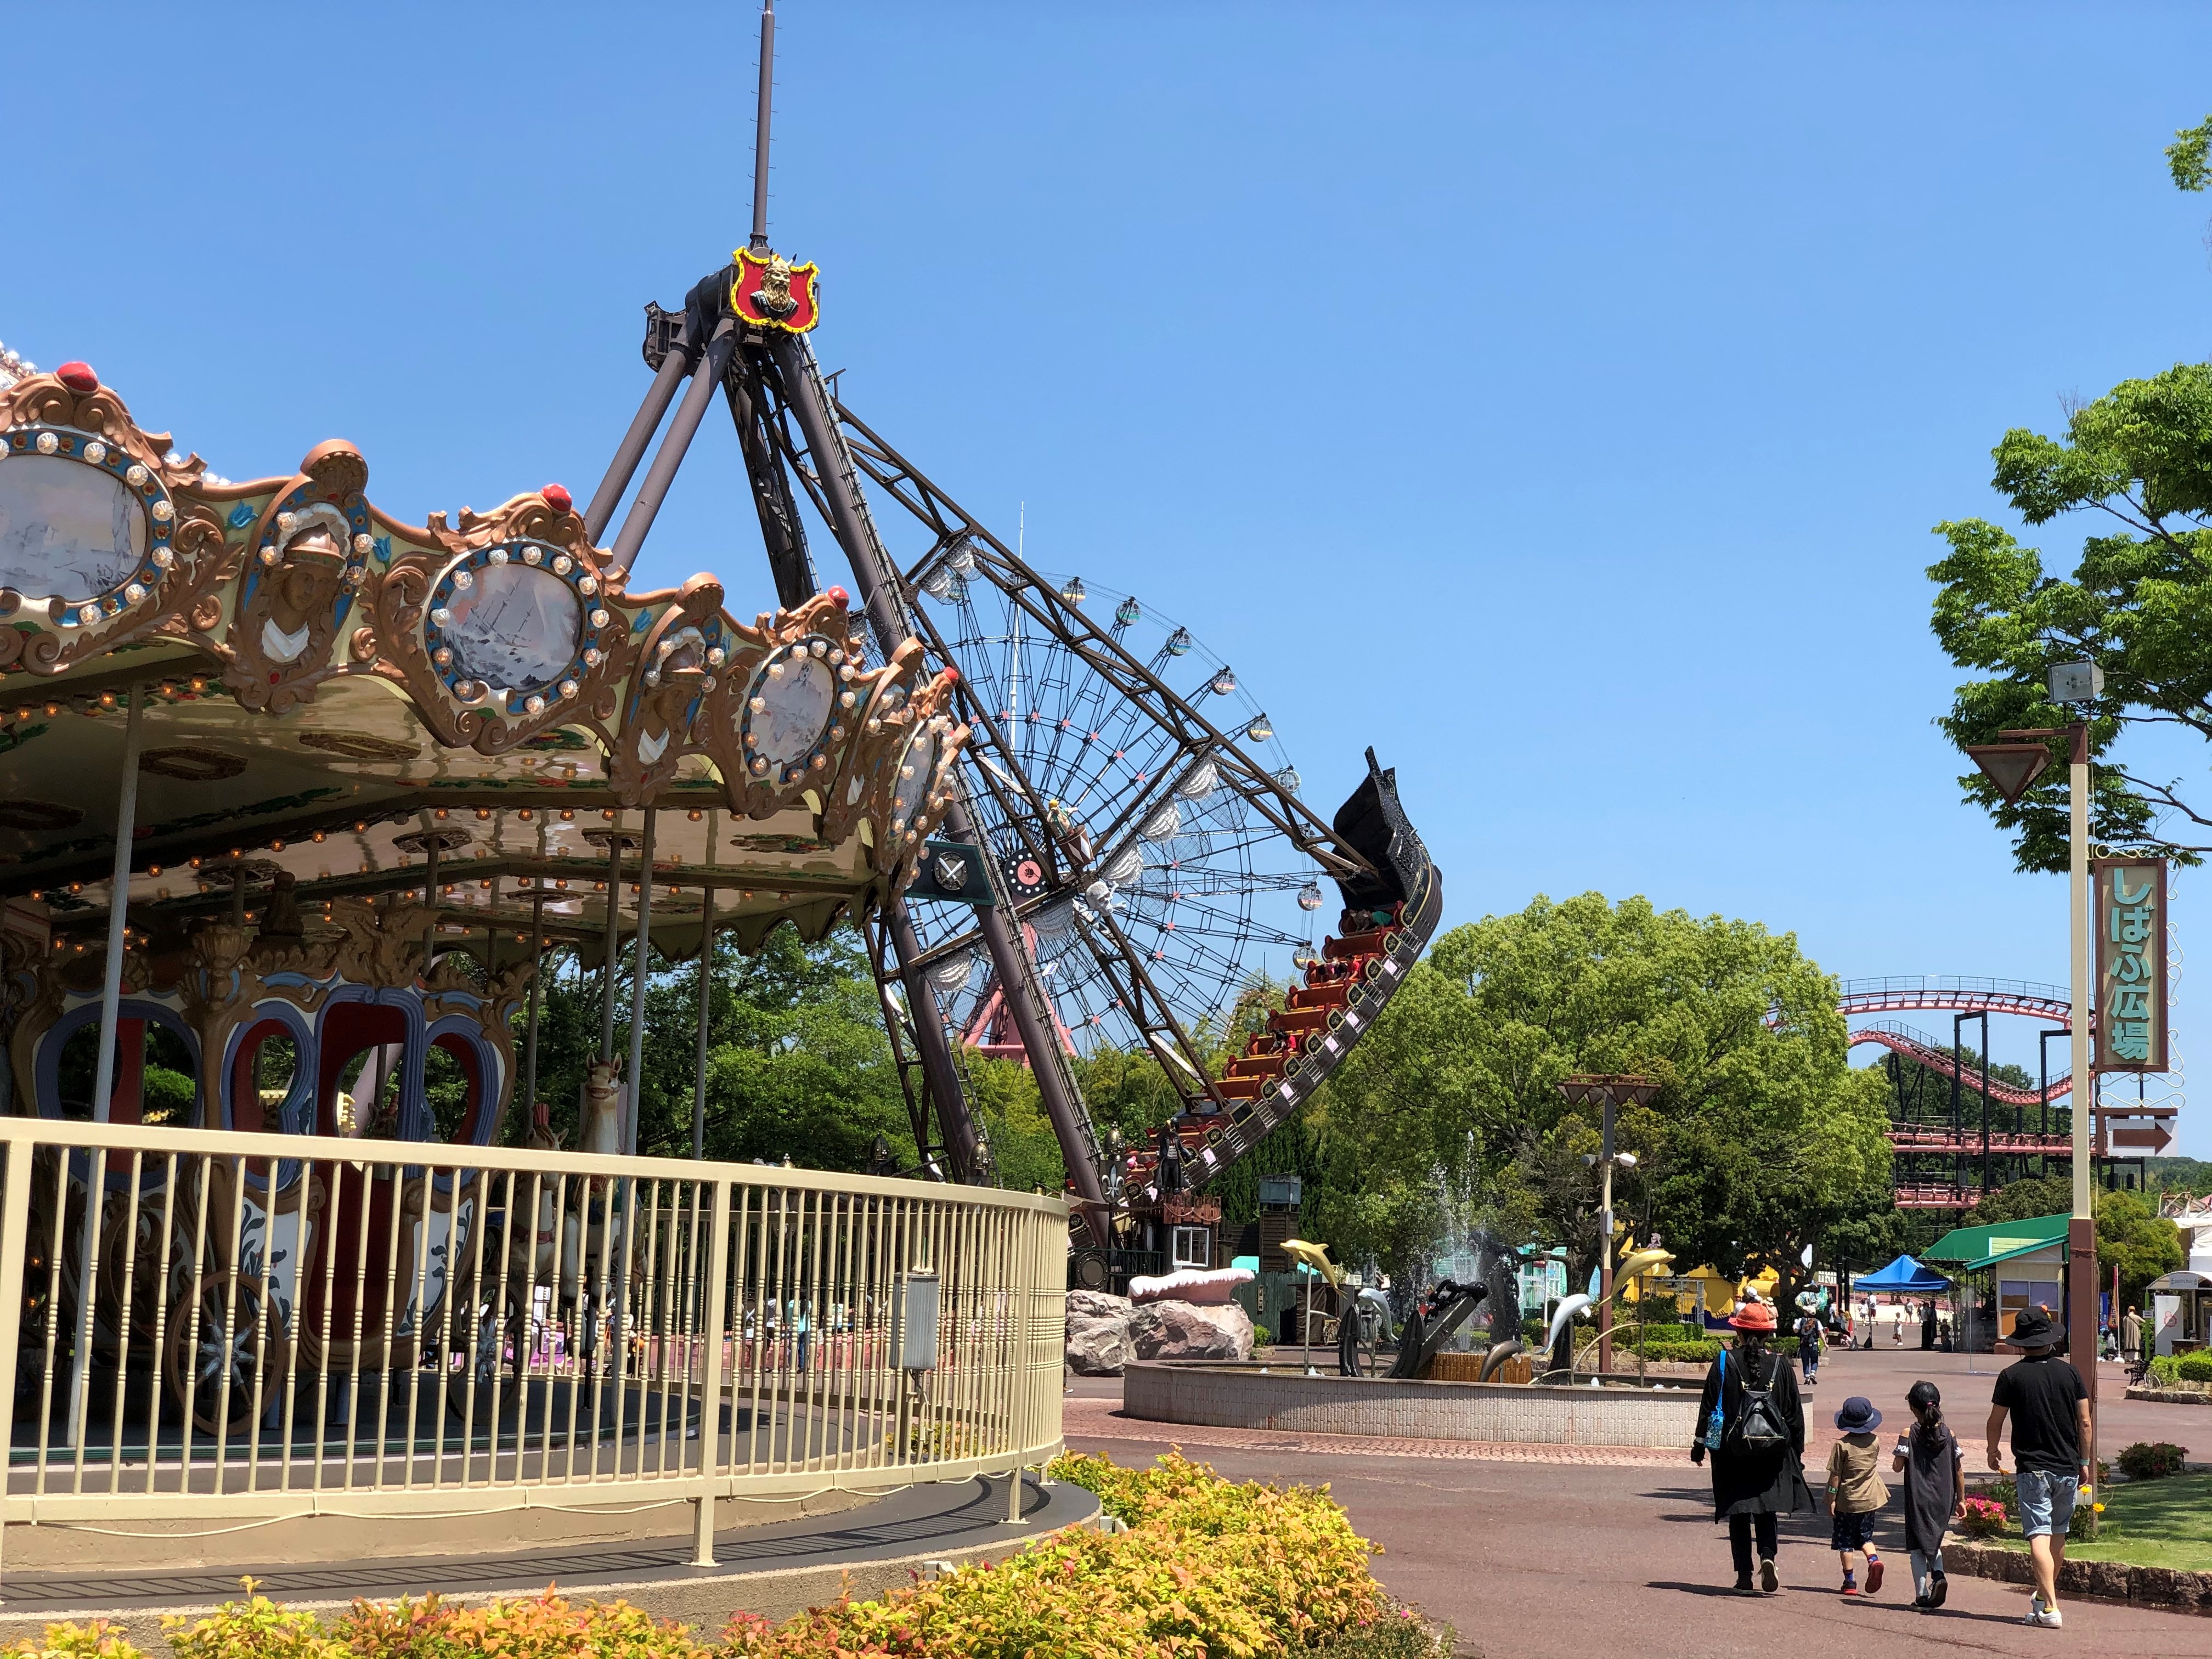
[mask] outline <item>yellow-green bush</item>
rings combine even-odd
[[[1048,1473],[1092,1488],[1128,1530],[1111,1536],[1082,1528],[1044,1541],[996,1565],[960,1571],[868,1602],[842,1601],[777,1626],[741,1618],[725,1634],[731,1650],[748,1659],[819,1659],[819,1656],[885,1656],[887,1659],[1017,1659],[1038,1652],[1115,1659],[1253,1659],[1289,1653],[1371,1623],[1386,1612],[1386,1598],[1366,1565],[1374,1547],[1353,1534],[1343,1510],[1321,1490],[1232,1484],[1175,1453],[1146,1472],[1123,1469],[1103,1459],[1063,1455]]]
[[[1103,1458],[1064,1455],[1049,1473],[1093,1490],[1127,1529],[1110,1535],[1083,1528],[1042,1540],[1001,1562],[968,1567],[871,1601],[842,1601],[779,1624],[743,1613],[710,1645],[623,1602],[570,1604],[555,1593],[461,1607],[431,1598],[356,1605],[332,1620],[282,1607],[253,1589],[203,1619],[166,1618],[163,1630],[178,1659],[1025,1659],[1036,1654],[1103,1659],[1437,1659],[1449,1649],[1412,1613],[1393,1607],[1367,1566],[1375,1547],[1358,1536],[1326,1490],[1231,1483],[1176,1453],[1146,1470],[1127,1469]],[[0,1659],[145,1659],[112,1626],[50,1626],[43,1644],[25,1641],[0,1652]]]

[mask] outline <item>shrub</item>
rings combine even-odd
[[[2171,1443],[2135,1443],[2122,1449],[2117,1455],[2118,1467],[2131,1480],[2145,1480],[2171,1477],[2183,1473],[2186,1459],[2186,1449]]]
[[[2166,1355],[2154,1357],[2149,1363],[2149,1375],[2154,1382],[2170,1387],[2179,1382],[2179,1356]]]
[[[2175,1370],[2179,1380],[2191,1382],[2212,1382],[2212,1351],[2199,1350],[2179,1356]]]
[[[1036,1652],[1128,1655],[1150,1659],[1200,1652],[1258,1659],[1368,1636],[1390,1607],[1366,1565],[1372,1547],[1352,1532],[1343,1511],[1321,1490],[1232,1484],[1175,1453],[1146,1471],[1127,1471],[1102,1458],[1063,1455],[1049,1474],[1090,1487],[1128,1530],[1111,1536],[1083,1529],[1048,1540],[998,1565],[955,1571],[868,1603],[843,1601],[776,1626],[740,1619],[724,1632],[729,1653],[750,1659],[813,1659],[828,1653],[997,1659]]]
[[[0,1650],[5,1659],[147,1659],[122,1633],[121,1629],[104,1619],[94,1619],[84,1626],[65,1621],[46,1626],[42,1642],[25,1638]]]
[[[2004,1531],[2008,1524],[2007,1505],[1993,1498],[1969,1497],[1965,1501],[1958,1523],[1960,1530],[1968,1537],[1980,1539],[1997,1536]]]
[[[1053,1654],[1165,1659],[1450,1659],[1455,1638],[1388,1599],[1367,1567],[1373,1551],[1323,1489],[1232,1484],[1175,1453],[1148,1470],[1125,1469],[1103,1458],[1064,1455],[1050,1473],[1089,1487],[1128,1529],[1110,1536],[1085,1528],[1043,1540],[1000,1563],[967,1567],[868,1603],[847,1600],[781,1623],[739,1613],[712,1646],[623,1602],[571,1604],[554,1593],[468,1607],[432,1597],[386,1603],[356,1602],[349,1613],[327,1621],[276,1605],[245,1580],[245,1594],[203,1619],[165,1618],[162,1627],[178,1659],[1006,1659]],[[49,1626],[43,1640],[0,1649],[0,1659],[148,1659],[111,1625]]]
[[[331,1639],[313,1612],[285,1610],[256,1590],[254,1579],[240,1579],[246,1597],[224,1603],[211,1614],[198,1620],[185,1615],[162,1615],[161,1628],[177,1659],[351,1659],[343,1644]]]

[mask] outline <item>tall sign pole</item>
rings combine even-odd
[[[2093,1066],[2092,999],[2090,964],[2089,797],[2091,787],[2087,725],[2079,720],[2069,728],[2069,825],[2070,1060],[2074,1079],[2072,1118],[2072,1213],[2069,1227],[2067,1315],[2069,1351],[2090,1401],[2092,1412],[2091,1468],[2095,1469],[2098,1281],[2092,1136],[2099,1084]]]
[[[2087,709],[2103,692],[2104,675],[2093,661],[2055,665],[2048,673],[2051,701],[2076,708],[2083,716],[2065,727],[2001,732],[1996,745],[1967,745],[1966,751],[2008,805],[2017,803],[2051,759],[2045,739],[2063,736],[2068,741],[2069,834],[2069,921],[2072,1208],[2068,1233],[2066,1310],[2068,1351],[2087,1394],[2091,1411],[2091,1443],[2086,1451],[2093,1472],[2096,1457],[2098,1304],[2093,1131],[2098,1092],[2092,1029],[2090,833],[2091,775]]]

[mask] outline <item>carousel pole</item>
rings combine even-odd
[[[126,720],[110,888],[110,910],[101,998],[100,1034],[91,1113],[94,1122],[110,1121],[119,1028],[119,1006],[143,727],[143,693],[135,684],[126,690]],[[94,1298],[83,1297],[83,1315],[73,1343],[69,1388],[68,1430],[70,1445],[82,1444]],[[80,1262],[90,1263],[104,1170],[104,1155],[90,1157]]]
[[[702,890],[702,927],[700,955],[700,983],[692,1128],[692,1155],[695,1160],[703,1158],[703,1148],[714,951],[714,927],[715,890],[710,877]],[[708,867],[711,872],[715,862],[719,830],[717,811],[710,809],[708,815]]]
[[[532,918],[532,969],[526,1025],[525,1079],[525,1109],[534,1116],[537,1102],[539,1023],[542,992],[544,932],[543,926],[544,897],[542,875],[534,884]]]
[[[623,836],[620,816],[617,812],[610,833],[609,847],[610,862],[606,878],[605,951],[602,990],[602,1024],[599,1058],[603,1063],[611,1063],[614,1056],[614,1000],[619,945],[618,896]]]
[[[637,916],[623,1136],[623,1152],[634,1156],[637,1153],[645,1020],[645,1005],[650,942],[654,848],[657,809],[648,803],[644,809],[639,904]]]

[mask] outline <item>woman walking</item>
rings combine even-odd
[[[1805,1431],[1802,1400],[1793,1369],[1767,1346],[1778,1327],[1775,1309],[1767,1302],[1747,1299],[1728,1322],[1740,1334],[1735,1346],[1723,1349],[1705,1377],[1698,1421],[1703,1431],[1691,1450],[1693,1463],[1710,1460],[1717,1516],[1727,1520],[1738,1595],[1772,1594],[1779,1588],[1776,1565],[1779,1516],[1814,1507],[1802,1468]],[[1757,1546],[1758,1583],[1753,1583],[1753,1543]]]

